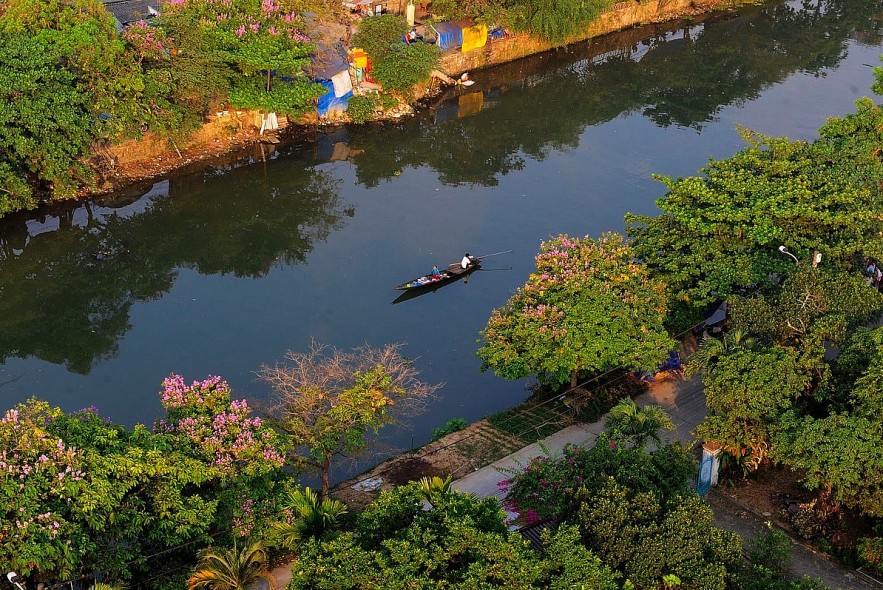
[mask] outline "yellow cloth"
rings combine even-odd
[[[354,48],[350,53],[350,59],[352,60],[354,67],[363,69],[367,67],[368,63],[368,55],[363,49],[359,48]]]
[[[485,46],[487,39],[487,27],[483,24],[479,24],[471,27],[463,27],[462,32],[463,40],[461,50],[464,53]]]

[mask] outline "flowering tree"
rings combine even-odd
[[[325,89],[309,82],[303,69],[307,65],[313,48],[308,37],[302,32],[303,24],[291,0],[198,0],[169,0],[158,20],[164,36],[172,41],[167,43],[170,52],[184,60],[192,59],[194,54],[203,62],[216,64],[220,58],[230,70],[226,71],[232,82],[228,97],[234,107],[255,108],[294,114],[301,112],[315,98],[324,93]],[[287,82],[273,86],[271,82],[274,75],[279,79],[285,78]]]
[[[494,311],[481,335],[486,342],[477,352],[483,361],[483,370],[490,369],[507,380],[536,375],[542,383],[557,387],[569,380],[574,387],[581,373],[603,371],[619,366],[637,369],[652,369],[665,358],[674,343],[662,327],[666,309],[664,284],[651,278],[645,268],[632,260],[632,252],[621,235],[610,233],[598,239],[569,237],[563,234],[541,245],[541,252],[536,258],[537,269],[503,307]]]
[[[23,575],[28,575],[36,569],[51,568],[61,573],[70,572],[77,565],[81,554],[87,547],[88,541],[69,520],[70,510],[67,500],[75,497],[82,486],[83,474],[86,464],[83,452],[69,447],[59,438],[49,433],[41,426],[47,421],[58,417],[62,413],[57,409],[51,409],[47,403],[32,401],[6,412],[0,423],[0,565],[5,571],[14,570]]]
[[[52,581],[96,571],[124,579],[147,567],[142,556],[185,544],[184,559],[205,541],[209,530],[233,527],[246,534],[256,523],[255,511],[274,501],[273,494],[282,491],[273,479],[281,473],[282,455],[277,449],[277,435],[251,414],[245,401],[231,401],[229,386],[217,376],[187,385],[175,374],[164,381],[161,397],[169,415],[152,432],[140,424],[131,431],[102,419],[93,407],[69,414],[34,399],[7,412],[0,421],[0,569],[13,570],[36,581]]]
[[[218,376],[211,376],[202,381],[194,381],[188,386],[181,375],[172,374],[162,382],[161,400],[168,413],[167,419],[159,422],[155,430],[169,435],[191,453],[218,469],[224,478],[234,478],[240,475],[262,475],[283,465],[283,456],[278,449],[280,445],[278,437],[273,430],[264,426],[260,417],[250,417],[251,411],[246,400],[230,400],[230,386]]]
[[[322,498],[327,497],[330,486],[331,460],[340,455],[350,456],[364,451],[367,446],[366,434],[395,421],[391,411],[392,405],[399,405],[398,414],[419,411],[424,403],[441,385],[427,384],[417,379],[418,372],[412,362],[399,354],[400,344],[387,345],[381,348],[362,347],[349,351],[331,349],[313,342],[308,353],[287,352],[288,363],[261,367],[258,375],[272,386],[270,413],[276,422],[290,437],[291,451],[297,464],[317,469],[322,479]]]

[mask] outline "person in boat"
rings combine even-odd
[[[467,252],[462,259],[460,263],[460,267],[465,270],[471,266],[475,263],[475,259]]]
[[[436,280],[441,278],[441,273],[438,266],[434,264],[431,272],[430,275],[433,279],[437,279]]]

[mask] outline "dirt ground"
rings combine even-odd
[[[456,479],[471,471],[494,461],[523,446],[525,442],[501,432],[483,419],[459,431],[432,442],[410,453],[405,453],[378,465],[369,471],[339,484],[332,491],[332,495],[345,503],[353,510],[360,510],[374,500],[381,491],[425,477],[438,476],[444,478],[450,475]],[[352,486],[356,483],[375,478],[383,479],[381,487],[375,491],[356,491]]]
[[[823,510],[818,494],[807,490],[800,482],[800,474],[788,468],[782,467],[765,466],[747,479],[738,478],[722,481],[718,489],[722,493],[755,514],[774,523],[806,546],[816,549],[822,547],[839,556],[848,556],[852,554],[852,549],[860,537],[872,534],[870,521],[852,510],[842,507],[838,510]],[[814,534],[807,534],[807,527],[800,527],[797,513],[804,513],[813,524]]]

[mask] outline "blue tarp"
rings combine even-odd
[[[321,84],[327,88],[328,92],[324,95],[318,98],[317,111],[320,116],[325,116],[329,110],[336,110],[345,111],[348,107],[348,99],[353,96],[353,92],[351,91],[341,97],[336,97],[334,92],[333,83],[329,80],[317,80],[317,83]]]
[[[459,47],[462,45],[463,39],[461,26],[454,22],[446,22],[434,23],[432,27],[436,32],[438,37],[437,42],[438,47],[442,50]]]

